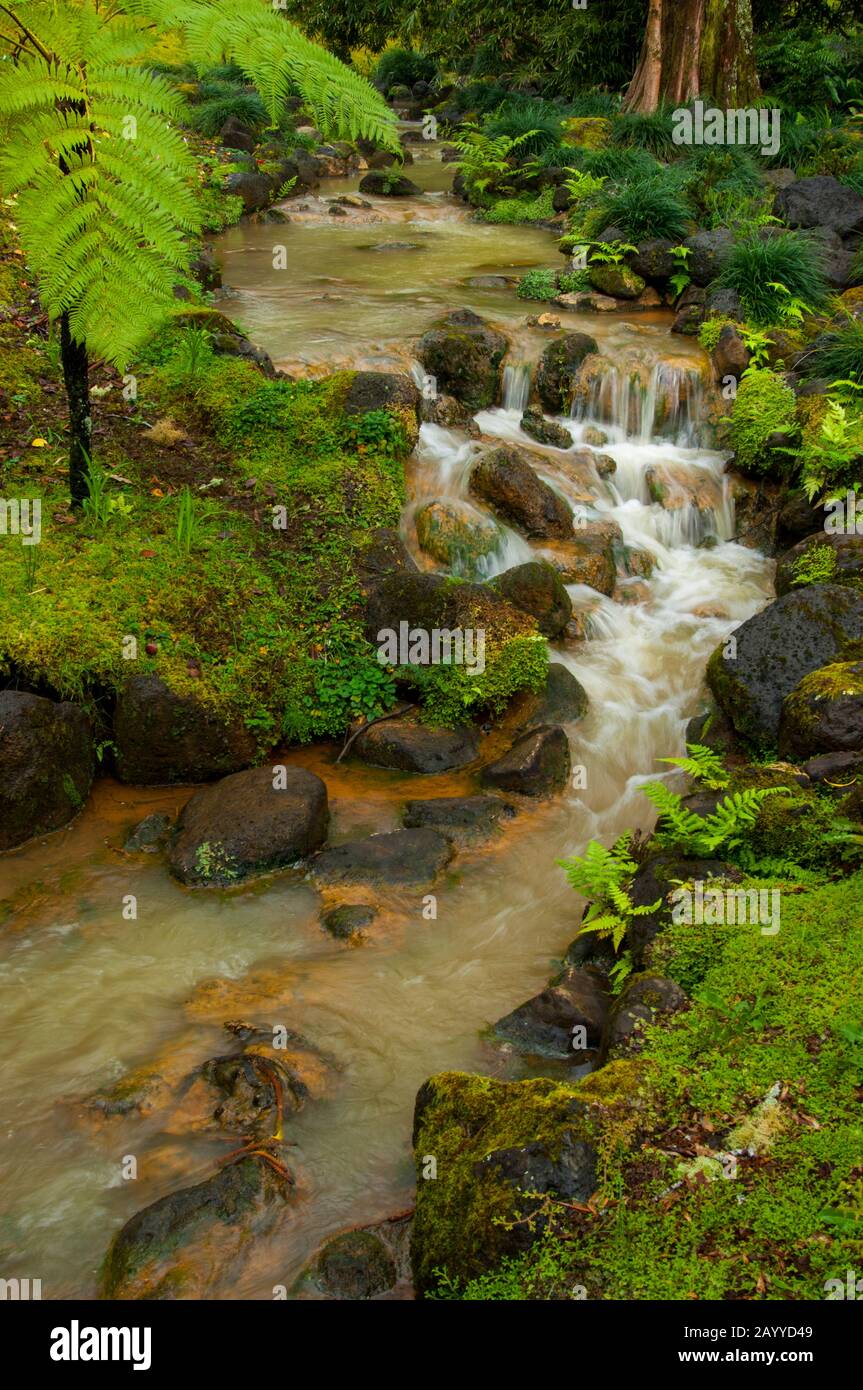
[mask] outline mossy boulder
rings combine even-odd
[[[368,640],[377,643],[381,632],[399,633],[401,624],[428,632],[469,628],[486,632],[487,637],[505,637],[534,631],[534,625],[529,618],[489,586],[450,579],[440,575],[405,571],[392,571],[372,587],[367,599],[364,623]]]
[[[573,437],[569,430],[552,420],[547,419],[539,408],[529,408],[523,413],[520,423],[521,430],[534,440],[542,445],[567,450],[573,446]]]
[[[784,700],[807,674],[835,661],[847,643],[863,639],[863,597],[842,586],[821,584],[786,594],[737,628],[711,656],[707,671],[708,682],[717,701],[734,725],[737,732],[758,746],[776,747]]]
[[[622,263],[617,265],[591,265],[589,273],[591,283],[595,289],[604,294],[621,299],[630,300],[638,298],[647,286],[645,280],[631,268]]]
[[[508,339],[471,310],[461,309],[450,313],[423,335],[418,346],[418,355],[427,372],[434,377],[437,391],[454,397],[472,410],[478,410],[495,404],[499,397],[501,364],[508,348]]]
[[[352,754],[368,765],[418,773],[435,774],[461,768],[474,761],[478,754],[478,739],[476,731],[469,726],[441,729],[408,717],[382,720],[371,724],[359,734],[352,746]]]
[[[474,575],[481,567],[481,562],[498,548],[501,540],[501,530],[492,519],[470,504],[460,500],[447,498],[426,503],[416,512],[414,520],[419,544],[426,553],[459,574]]]
[[[828,752],[855,752],[863,750],[863,661],[850,661],[830,664],[806,675],[788,696],[783,705],[779,744],[780,752],[790,757],[805,758]]]
[[[568,414],[572,400],[579,369],[586,356],[598,352],[597,342],[590,335],[582,333],[569,333],[549,344],[542,354],[536,376],[536,387],[539,398],[544,408],[554,415]]]
[[[568,502],[541,479],[521,452],[515,448],[503,447],[487,451],[474,467],[470,477],[470,490],[489,504],[500,515],[531,537],[547,538],[572,536],[572,512]]]
[[[256,755],[256,740],[242,722],[229,720],[194,698],[174,691],[156,675],[138,675],[130,678],[118,693],[113,722],[113,765],[120,782],[145,785],[205,781],[248,767]]]
[[[545,636],[552,638],[557,636],[564,630],[572,615],[572,603],[558,571],[549,563],[539,560],[524,563],[506,571],[491,581],[491,586],[518,608],[534,617],[540,632]]]
[[[507,720],[519,728],[530,729],[543,725],[560,725],[577,722],[586,715],[589,705],[587,693],[568,667],[559,662],[551,662],[544,685],[536,691],[526,691],[518,695],[512,703],[507,715]]]
[[[318,848],[326,838],[329,816],[326,786],[318,776],[307,769],[282,765],[239,772],[193,794],[179,817],[169,852],[169,864],[174,875],[184,883],[203,885],[228,885],[251,875],[291,865]]]
[[[585,1203],[597,1187],[597,1154],[609,1143],[633,1143],[648,1081],[639,1062],[618,1062],[575,1086],[544,1079],[508,1083],[457,1072],[436,1074],[423,1084],[416,1098],[413,1138],[417,1175],[417,1200],[412,1239],[412,1262],[415,1288],[420,1297],[436,1289],[440,1270],[454,1280],[468,1280],[498,1265],[505,1257],[522,1253],[542,1237],[547,1222],[540,1210],[542,1193]]]
[[[564,119],[562,126],[561,142],[562,144],[594,149],[605,147],[610,142],[613,125],[607,117],[585,117],[571,116]]]
[[[317,1258],[315,1269],[316,1282],[327,1298],[342,1300],[362,1300],[372,1298],[391,1289],[397,1281],[397,1269],[392,1254],[380,1237],[370,1232],[359,1230],[337,1236],[327,1242]]]
[[[368,371],[361,371],[354,374],[344,396],[342,407],[343,413],[348,416],[383,410],[387,411],[403,427],[409,447],[413,448],[418,439],[420,415],[420,393],[414,382],[406,374]]]
[[[55,830],[71,821],[84,804],[89,792],[95,766],[92,723],[83,709],[69,702],[58,702],[23,691],[0,690],[0,756],[4,773],[0,787],[0,851],[11,849],[37,835]]]

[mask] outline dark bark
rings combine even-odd
[[[663,102],[681,106],[699,97],[713,101],[721,108],[740,108],[749,105],[761,95],[755,65],[750,0],[649,0],[646,30],[639,61],[624,103],[624,110],[645,113],[654,112]]]
[[[86,474],[91,448],[91,413],[89,391],[88,359],[86,346],[75,341],[70,331],[68,314],[64,313],[60,320],[60,345],[65,388],[68,402],[70,442],[69,461],[69,481],[72,506],[79,506],[87,498]]]

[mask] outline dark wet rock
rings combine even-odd
[[[686,239],[683,243],[691,251],[686,263],[686,270],[695,286],[704,287],[717,277],[724,265],[734,241],[733,232],[726,228],[717,228],[712,230],[703,230]]]
[[[455,633],[459,629],[511,635],[533,631],[533,625],[525,615],[489,586],[465,582],[453,583],[442,575],[397,571],[384,576],[368,588],[364,628],[368,639],[378,646],[393,633],[397,639],[402,623],[426,633],[435,631]],[[464,644],[463,654],[466,660],[470,655],[469,644]]]
[[[202,1083],[209,1093],[205,1103],[215,1125],[224,1130],[240,1135],[267,1138],[275,1132],[280,1108],[283,1115],[297,1113],[302,1109],[309,1093],[303,1079],[287,1065],[272,1055],[265,1058],[252,1050],[208,1059],[199,1069],[191,1081]]]
[[[623,554],[622,535],[614,523],[579,523],[571,539],[550,544],[543,548],[544,557],[559,571],[564,583],[585,585],[607,595],[613,594],[617,579],[617,553]]]
[[[568,503],[538,476],[522,453],[512,448],[491,449],[479,459],[470,476],[470,490],[489,504],[501,515],[524,531],[529,536],[548,538],[555,537],[564,538],[572,535],[572,512]]]
[[[176,694],[156,675],[139,675],[131,678],[118,694],[113,723],[114,769],[121,782],[137,784],[160,784],[203,781],[248,767],[256,755],[256,740],[242,722],[227,723],[193,698]]]
[[[260,173],[248,171],[240,171],[228,174],[224,184],[226,192],[242,199],[244,211],[250,213],[266,207],[271,200],[274,192],[273,182],[266,176]]]
[[[737,734],[728,716],[714,705],[712,708],[692,718],[687,725],[685,738],[687,744],[696,743],[703,745],[724,756],[738,754],[739,744]]]
[[[468,308],[448,313],[422,336],[417,349],[418,355],[426,370],[435,380],[437,392],[454,397],[472,410],[478,410],[495,404],[499,397],[501,364],[508,347],[508,339]]]
[[[839,292],[854,281],[855,249],[852,243],[845,243],[837,232],[828,227],[817,226],[809,233],[816,250],[823,274],[829,287]]]
[[[76,704],[55,701],[23,691],[0,690],[0,764],[3,770],[0,785],[0,851],[8,850],[39,834],[56,830],[73,819],[88,797],[94,769],[93,729],[87,714]]]
[[[322,1291],[330,1298],[344,1300],[361,1300],[371,1298],[392,1288],[397,1280],[396,1265],[391,1253],[379,1237],[364,1231],[353,1231],[329,1240],[318,1257],[316,1269],[317,1280]]]
[[[798,576],[805,575],[806,567],[818,564],[817,550],[826,547],[832,551],[834,557],[831,561],[825,557],[820,561],[829,571],[829,584],[842,585],[863,592],[863,535],[828,534],[823,531],[807,536],[782,555],[777,563],[776,578],[776,591],[779,596],[792,591],[798,586]]]
[[[544,636],[554,638],[564,630],[572,615],[572,603],[558,571],[549,563],[535,559],[514,567],[501,574],[491,581],[491,586],[511,602],[514,606],[531,615],[537,620],[537,627]]]
[[[732,721],[737,732],[757,744],[775,746],[778,736],[783,702],[804,676],[836,660],[845,644],[863,638],[863,596],[837,585],[813,585],[783,596],[733,631],[734,646],[729,647],[728,638],[714,653],[708,665],[708,681],[716,699]]]
[[[774,202],[774,213],[791,227],[807,229],[825,227],[843,237],[863,231],[863,198],[852,188],[830,175],[818,175],[799,179],[777,192]]]
[[[609,1055],[615,1057],[635,1055],[643,1049],[645,1027],[655,1022],[658,1017],[679,1012],[688,1006],[688,996],[674,980],[646,973],[630,979],[624,987],[615,1004],[609,1025],[606,1041]]]
[[[513,817],[516,813],[515,808],[500,798],[485,795],[462,797],[448,797],[411,800],[405,803],[403,823],[406,828],[433,828],[457,844],[488,838],[498,830],[502,821]]]
[[[707,290],[690,283],[685,289],[676,303],[677,312],[671,329],[672,333],[688,336],[695,336],[707,315],[706,306]]]
[[[545,686],[538,692],[525,691],[518,694],[511,703],[509,713],[518,728],[530,729],[545,725],[560,725],[577,722],[587,713],[589,703],[587,693],[569,669],[561,663],[553,662],[549,664]]]
[[[422,421],[438,425],[444,428],[460,430],[474,437],[479,436],[479,429],[469,408],[452,396],[443,393],[429,399],[423,397],[420,404],[420,413]]]
[[[256,365],[268,379],[274,379],[279,375],[268,353],[263,349],[249,341],[244,335],[238,332],[230,333],[215,333],[212,338],[213,350],[219,355],[238,357]]]
[[[528,408],[523,414],[520,423],[520,427],[523,432],[540,444],[562,449],[570,449],[573,443],[573,437],[569,430],[554,421],[547,419],[538,408]]]
[[[353,755],[369,765],[418,773],[441,773],[466,766],[478,756],[478,738],[475,730],[467,726],[456,728],[438,728],[407,718],[403,719],[388,719],[372,724],[357,737],[351,748]]]
[[[219,140],[223,147],[247,152],[251,152],[255,146],[254,137],[246,125],[236,117],[230,116],[223,125],[219,133]]]
[[[820,753],[839,752],[863,752],[863,660],[832,663],[806,675],[786,698],[783,706],[779,738],[780,755],[795,758],[808,758]]]
[[[134,852],[155,850],[164,844],[171,826],[171,818],[165,813],[153,813],[138,823],[128,835],[123,847],[126,852]]]
[[[347,904],[335,908],[326,913],[321,919],[322,925],[331,935],[340,940],[347,940],[360,935],[365,927],[370,926],[377,916],[377,911],[373,906],[364,904]]]
[[[735,322],[745,322],[745,311],[741,300],[737,291],[730,288],[715,288],[708,292],[706,306],[709,316],[726,318]]]
[[[535,728],[519,736],[514,742],[508,752],[482,769],[480,779],[483,784],[504,791],[514,792],[529,796],[545,796],[563,790],[569,779],[571,768],[569,744],[565,731],[559,726],[548,725]]]
[[[217,1282],[227,1260],[237,1257],[256,1237],[272,1231],[291,1186],[263,1160],[248,1158],[229,1164],[204,1181],[161,1198],[134,1215],[112,1240],[102,1270],[101,1293],[103,1298],[126,1300],[169,1300],[178,1298],[205,1297]]]
[[[283,771],[269,766],[237,773],[195,793],[187,803],[179,818],[169,852],[169,865],[175,876],[185,883],[224,886],[249,876],[293,864],[319,847],[326,837],[329,816],[326,785],[313,773],[303,768],[287,766]]]
[[[569,412],[579,368],[587,356],[598,351],[597,342],[590,336],[583,333],[570,333],[548,344],[541,357],[536,376],[536,389],[543,407],[553,415],[565,415]]]
[[[507,289],[511,282],[510,278],[504,275],[479,275],[469,277],[465,283],[470,288],[497,289]]]
[[[361,194],[391,197],[408,197],[421,195],[423,190],[416,184],[405,176],[378,170],[371,170],[360,179],[359,190]]]
[[[863,751],[853,752],[833,752],[821,754],[805,762],[802,766],[802,770],[812,782],[829,786],[833,784],[839,789],[843,790],[863,775]]]
[[[419,573],[416,564],[406,547],[399,533],[395,528],[379,527],[369,533],[366,546],[357,558],[355,566],[358,579],[365,592],[386,576],[396,572],[403,573]]]
[[[824,509],[809,500],[801,490],[793,494],[784,502],[778,517],[776,534],[778,543],[783,546],[791,546],[817,532],[823,532],[825,516]]]
[[[555,1193],[566,1201],[585,1202],[596,1189],[596,1156],[592,1146],[565,1133],[556,1156],[551,1154],[547,1145],[538,1140],[524,1145],[493,1150],[478,1161],[475,1170],[479,1178],[489,1172],[509,1183],[520,1191],[542,1194]],[[525,1247],[533,1242],[528,1238],[521,1237]]]
[[[676,273],[677,264],[672,253],[673,241],[663,238],[653,238],[638,243],[637,252],[629,256],[628,262],[634,271],[646,281],[663,285]]]
[[[569,968],[546,988],[502,1018],[494,1026],[494,1034],[500,1040],[514,1044],[518,1050],[530,1054],[569,1059],[578,1058],[583,1051],[597,1049],[601,1043],[609,1011],[609,989],[607,980],[599,971],[589,968]],[[584,1028],[585,1043],[574,1052],[574,1028]]]
[[[203,243],[200,247],[198,254],[190,264],[190,272],[204,290],[214,290],[222,287],[222,275],[213,245],[209,243]]]
[[[442,835],[429,828],[398,830],[353,841],[322,851],[311,862],[311,872],[318,880],[328,883],[374,883],[414,886],[430,885],[451,859],[453,851],[449,841]]]
[[[391,410],[403,408],[418,415],[420,394],[414,382],[406,374],[368,371],[359,371],[354,374],[344,399],[342,410],[348,416],[375,410]]]
[[[289,152],[288,156],[280,161],[275,183],[278,189],[292,178],[296,180],[295,187],[307,190],[319,186],[321,178],[327,171],[324,162],[302,147],[298,147]]]
[[[739,381],[749,362],[749,352],[739,331],[732,324],[727,324],[722,328],[717,344],[712,353],[712,359],[715,377],[720,383],[729,376]]]

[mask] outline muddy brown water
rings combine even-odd
[[[0,1010],[3,1049],[0,1273],[42,1279],[43,1298],[95,1296],[97,1269],[112,1234],[135,1210],[210,1173],[225,1144],[203,1134],[161,1133],[129,1115],[99,1122],[84,1117],[81,1099],[153,1060],[177,1076],[225,1048],[224,1021],[241,1018],[267,1026],[282,1023],[336,1060],[329,1091],[289,1122],[299,1189],[277,1239],[260,1246],[213,1291],[216,1297],[271,1298],[274,1284],[291,1284],[317,1245],[331,1233],[405,1209],[412,1202],[411,1117],[415,1092],[428,1075],[447,1067],[524,1076],[528,1065],[482,1041],[479,1031],[540,988],[577,930],[581,907],[554,861],[651,818],[638,786],[661,770],[655,759],[682,752],[686,719],[698,708],[706,658],[718,641],[771,596],[771,564],[731,541],[733,516],[720,454],[641,431],[634,439],[613,400],[601,422],[618,469],[610,484],[593,479],[591,517],[617,520],[628,544],[651,553],[656,570],[625,603],[572,586],[574,607],[588,616],[590,640],[554,651],[589,691],[591,712],[571,733],[573,760],[586,769],[587,787],[540,806],[526,806],[490,847],[460,853],[436,890],[437,920],[424,918],[422,892],[393,894],[364,944],[352,948],[331,939],[318,924],[322,897],[300,873],[288,872],[227,891],[189,890],[172,881],[157,853],[127,857],[119,851],[127,830],[151,811],[177,812],[192,789],[132,789],[102,778],[76,822],[1,859]],[[434,218],[420,199],[368,227],[316,226],[315,215],[280,228],[243,226],[225,235],[219,246],[239,317],[278,361],[397,363],[411,359],[411,340],[441,308],[466,304],[516,330],[517,349],[533,361],[543,340],[522,330],[526,309],[509,291],[466,289],[470,275],[510,270],[519,261],[556,264],[549,235],[526,228],[479,228],[442,192],[452,173],[431,160],[407,172],[434,192]],[[322,746],[279,755],[320,772],[330,789],[333,840],[397,827],[404,799],[473,791],[472,774],[415,778],[335,761],[336,748]],[[425,426],[411,473],[404,535],[413,544],[412,507],[433,496],[462,496],[474,444],[456,433]],[[658,355],[698,357],[697,348],[669,337],[667,315],[628,323],[618,314],[611,323],[589,322],[611,355],[635,333]],[[643,475],[648,467],[670,468],[692,505],[652,502]],[[517,411],[498,408],[479,417],[485,435],[522,444]],[[492,573],[532,553],[527,543],[504,527]],[[372,253],[351,248],[365,238],[423,240],[427,251]],[[281,279],[268,252],[275,229],[289,248],[291,272]],[[569,485],[557,450],[547,449],[544,476],[565,495]],[[357,179],[326,185],[323,197],[355,189]],[[331,281],[339,286],[339,303],[314,299]],[[123,1180],[123,1160],[137,1158],[137,1179]],[[138,901],[135,920],[123,914],[130,893]],[[591,421],[569,422],[577,438]],[[719,543],[698,548],[706,533]]]

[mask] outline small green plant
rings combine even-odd
[[[591,248],[589,254],[589,261],[598,264],[608,264],[619,265],[623,260],[625,255],[635,252],[637,247],[629,243],[620,241],[612,242],[597,241],[591,243]]]
[[[199,519],[196,500],[186,484],[179,493],[176,529],[176,542],[178,550],[187,556],[198,540],[199,530]]]
[[[588,172],[581,172],[576,170],[572,172],[572,176],[564,181],[564,187],[574,202],[593,199],[600,193],[606,181],[606,176],[596,176]]]
[[[817,430],[804,432],[803,446],[799,454],[803,487],[810,501],[855,487],[860,473],[860,460],[863,455],[863,411],[860,407],[828,398],[825,412]]]
[[[471,122],[462,127],[465,133],[453,142],[459,152],[458,171],[462,176],[471,201],[490,200],[492,196],[514,191],[515,168],[512,162],[516,154],[527,142],[530,131],[515,138],[503,134],[492,139]],[[519,173],[530,172],[523,165]]]
[[[105,526],[110,518],[110,508],[107,490],[108,474],[104,468],[87,455],[85,455],[86,466],[85,475],[86,496],[82,505],[83,512],[98,525]]]
[[[670,283],[674,291],[674,295],[677,299],[683,291],[691,282],[691,277],[687,268],[688,260],[691,254],[691,248],[681,244],[671,248],[671,253],[677,268],[675,273],[670,277]]]
[[[813,350],[807,354],[803,364],[806,374],[831,379],[837,378],[863,385],[863,322],[850,316],[848,321],[834,331],[822,335]]]
[[[723,790],[728,786],[729,778],[721,758],[715,751],[703,745],[695,744],[686,744],[688,757],[668,757],[659,759],[658,761],[675,765],[711,790]]]
[[[239,875],[235,861],[221,842],[203,842],[197,848],[195,854],[195,870],[201,878],[211,882],[229,883],[237,879]]]
[[[547,301],[555,298],[558,292],[556,271],[548,269],[536,269],[528,271],[520,280],[516,292],[518,298],[522,299]]]
[[[666,238],[678,240],[685,235],[690,221],[690,214],[679,188],[664,173],[635,179],[603,193],[599,203],[606,223],[622,228],[628,238],[636,242],[648,238]]]
[[[22,553],[24,589],[30,594],[35,587],[38,565],[38,546],[32,545],[25,545],[21,547]]]
[[[796,399],[793,391],[777,373],[750,365],[740,382],[732,408],[729,435],[737,466],[746,473],[759,474],[768,473],[777,466],[777,452],[768,446],[768,439],[776,432],[788,433],[796,430],[795,413]]]
[[[591,841],[582,855],[556,861],[564,869],[568,883],[578,892],[592,900],[583,919],[580,934],[596,933],[600,939],[609,939],[616,953],[620,951],[632,920],[655,912],[660,905],[661,899],[650,905],[633,905],[628,889],[638,866],[632,855],[632,835],[627,831],[609,849],[596,841]],[[627,951],[616,964],[610,974],[618,991],[632,968],[632,958]]]
[[[213,358],[212,335],[202,326],[189,326],[178,338],[171,363],[174,375],[194,389],[204,375]]]

